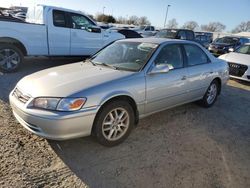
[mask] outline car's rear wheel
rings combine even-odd
[[[132,108],[127,102],[123,101],[115,101],[105,105],[97,115],[95,123],[94,132],[99,143],[106,146],[114,146],[124,141],[128,136],[132,128],[135,121],[135,116]]]
[[[218,96],[219,90],[219,85],[217,80],[213,80],[207,90],[202,100],[201,101],[202,106],[207,107],[211,107],[216,101]]]
[[[23,54],[20,49],[19,50],[16,46],[9,44],[1,44],[0,47],[0,69],[5,72],[13,72],[17,70],[20,66],[20,65],[23,61]]]

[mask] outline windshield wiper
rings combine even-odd
[[[100,65],[111,68],[117,70],[117,67],[111,65],[106,63],[95,63],[95,65]]]
[[[96,64],[92,61],[90,60],[92,59],[86,59],[85,62],[89,62],[90,63],[94,66],[96,66]]]

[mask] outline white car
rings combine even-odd
[[[250,82],[250,43],[248,43],[240,47],[233,52],[219,56],[219,58],[228,62],[229,66],[229,71],[230,77],[238,79],[243,80]]]

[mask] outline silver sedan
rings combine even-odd
[[[9,96],[11,106],[16,119],[28,130],[40,136],[51,139],[62,140],[91,135],[95,135],[98,141],[102,144],[108,146],[113,146],[122,142],[129,134],[134,125],[138,123],[139,119],[159,111],[194,101],[199,101],[203,106],[208,107],[212,106],[215,102],[220,92],[223,85],[228,79],[228,67],[227,63],[214,57],[205,49],[196,43],[188,41],[160,39],[161,38],[143,38],[141,39],[130,39],[117,41],[103,49],[87,61],[66,65],[44,70],[27,76],[20,80]]]

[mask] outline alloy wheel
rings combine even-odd
[[[110,141],[115,141],[120,139],[127,131],[130,123],[129,114],[126,109],[122,108],[118,108],[111,110],[106,116],[102,124],[102,133],[105,138]]]

